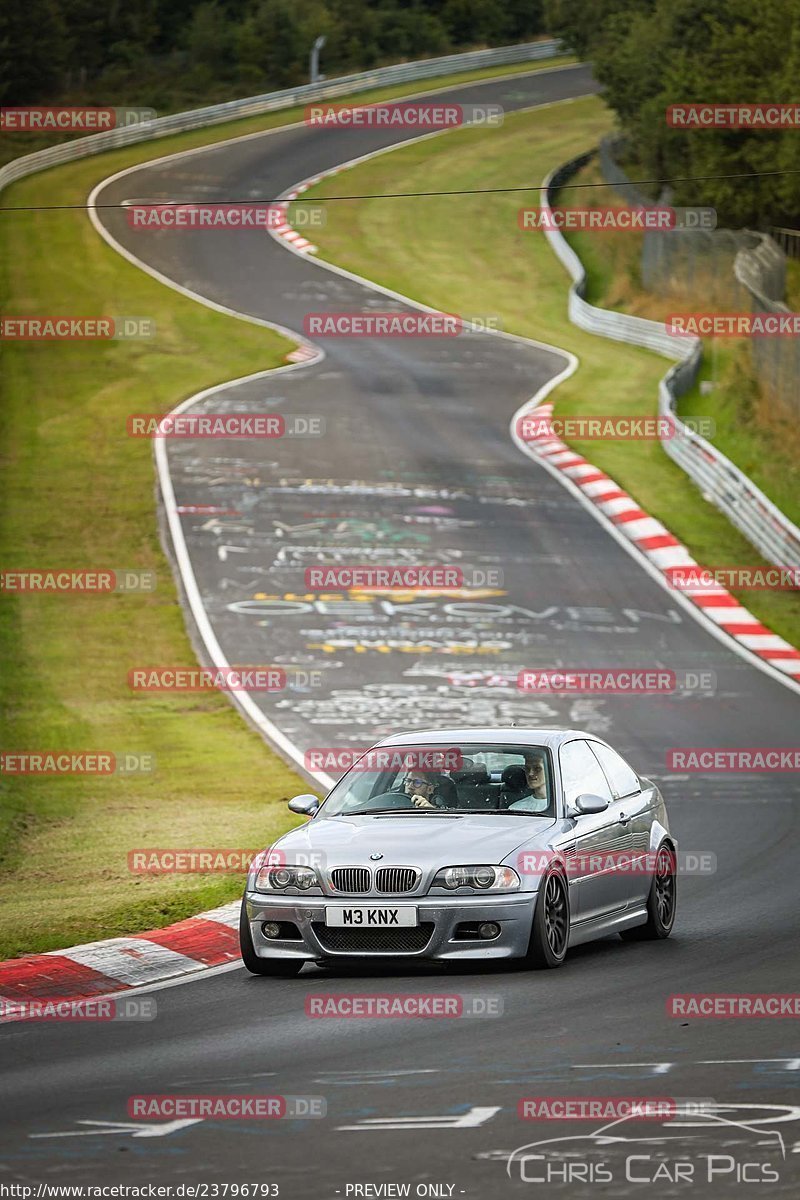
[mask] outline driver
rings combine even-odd
[[[406,796],[411,798],[415,807],[424,808],[435,808],[448,806],[448,789],[446,785],[450,782],[444,776],[434,773],[426,774],[418,770],[409,770],[404,778],[403,783],[403,790]]]

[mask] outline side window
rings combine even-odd
[[[613,798],[608,783],[600,766],[586,742],[581,739],[567,743],[561,747],[559,754],[566,804],[573,804],[579,795],[588,793],[600,796],[611,802]]]
[[[607,747],[592,741],[589,745],[599,761],[610,784],[615,797],[620,798],[640,792],[641,788],[638,777],[631,767],[614,751]]]

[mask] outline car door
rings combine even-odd
[[[618,753],[605,744],[592,740],[588,743],[600,764],[609,783],[623,830],[621,848],[634,864],[628,874],[628,903],[633,904],[643,903],[649,891],[652,873],[652,864],[648,863],[647,856],[650,846],[650,830],[652,818],[650,799],[652,792],[642,790],[638,775]]]
[[[601,813],[580,815],[575,818],[573,835],[568,844],[571,852],[566,855],[573,883],[570,892],[574,922],[579,923],[625,909],[629,898],[629,882],[624,873],[616,869],[615,858],[621,848],[626,832],[619,818],[619,804],[615,801],[605,774],[585,739],[576,739],[561,745],[559,759],[563,791],[567,810],[573,807],[578,797],[583,794],[594,794],[608,800],[609,808]]]

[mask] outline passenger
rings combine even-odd
[[[505,768],[501,776],[502,788],[500,795],[500,807],[505,808],[532,811],[545,811],[549,802],[543,758],[539,754],[530,753],[525,755],[524,767],[515,765]]]

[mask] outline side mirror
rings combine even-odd
[[[595,794],[589,793],[580,795],[576,800],[574,806],[574,810],[576,814],[583,815],[598,814],[607,810],[609,806],[608,800]]]
[[[298,814],[306,816],[313,816],[318,810],[320,806],[320,800],[316,795],[310,794],[303,794],[294,797],[288,801],[288,806],[290,810]]]

